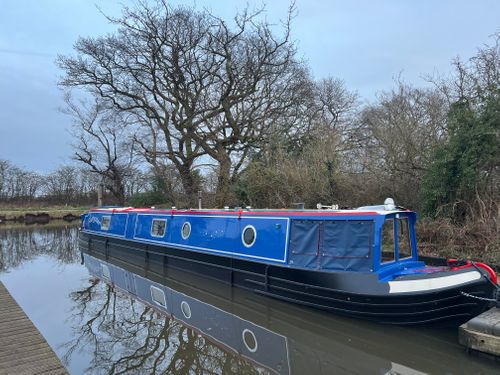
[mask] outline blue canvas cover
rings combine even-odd
[[[290,257],[289,264],[297,267],[318,268],[319,266],[318,261],[319,249],[319,230],[321,222],[320,221],[306,220],[292,220],[290,243]]]
[[[373,225],[373,221],[358,221],[348,220],[342,221],[327,221],[323,222],[321,254],[321,263],[320,267],[324,269],[337,269],[361,271],[370,271],[372,267],[371,250],[372,249]]]
[[[360,271],[370,271],[372,267],[373,221],[353,220],[317,221],[307,220],[293,220],[291,229],[290,250],[290,265],[309,268],[322,269]]]

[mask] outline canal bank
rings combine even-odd
[[[45,224],[52,220],[63,220],[69,222],[79,219],[81,214],[88,208],[78,207],[42,207],[38,208],[0,208],[0,224],[9,222],[13,223],[36,224]]]

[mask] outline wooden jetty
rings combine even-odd
[[[474,350],[500,357],[500,308],[494,307],[489,310],[474,318],[459,327],[459,342],[470,350]]]
[[[0,281],[0,374],[69,374],[54,352],[40,333],[13,298],[2,283]]]

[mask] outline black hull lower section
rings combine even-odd
[[[408,325],[436,324],[441,325],[459,325],[484,311],[488,306],[489,302],[481,298],[492,298],[494,287],[485,277],[467,285],[430,292],[399,295],[375,292],[371,288],[369,275],[351,273],[349,277],[352,287],[334,273],[301,270],[202,253],[193,252],[113,238],[108,238],[80,233],[80,245],[84,251],[92,255],[106,259],[112,258],[135,264],[148,270],[171,277],[169,273],[179,271],[196,273],[208,277],[267,296],[294,303],[353,317],[389,324]]]

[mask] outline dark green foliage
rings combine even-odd
[[[163,181],[159,179],[155,179],[151,190],[139,193],[136,194],[130,197],[129,202],[132,206],[137,207],[149,207],[157,205],[172,204],[173,200],[168,196],[167,192],[168,190]]]
[[[150,191],[139,193],[132,196],[129,200],[130,204],[135,207],[149,207],[157,205],[166,204],[171,203],[169,199],[162,192],[157,190]]]
[[[495,169],[499,166],[500,143],[499,139],[500,119],[500,100],[498,95],[491,95],[480,105],[473,108],[467,100],[461,100],[453,104],[450,109],[448,119],[448,137],[446,142],[436,148],[434,154],[434,160],[423,181],[423,187],[426,213],[430,216],[444,215],[460,221],[465,217],[467,208],[474,199],[477,194],[483,194],[490,186]]]

